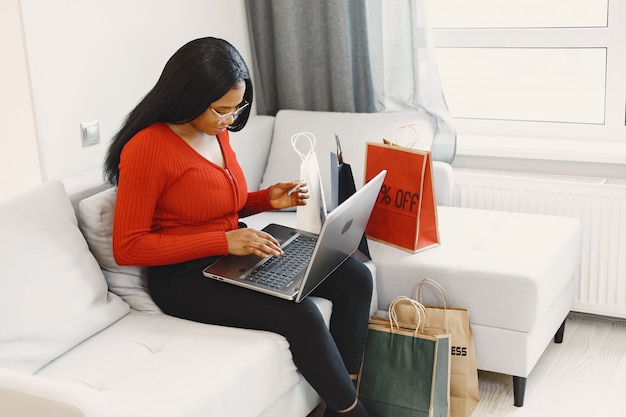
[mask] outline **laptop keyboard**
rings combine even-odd
[[[303,235],[299,235],[288,245],[283,249],[284,255],[279,257],[272,257],[257,269],[245,277],[246,280],[257,283],[263,284],[272,288],[278,289],[288,283],[307,266],[314,250],[317,239],[313,237]]]

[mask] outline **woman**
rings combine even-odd
[[[353,259],[347,260],[312,294],[332,300],[333,308],[330,330],[326,327],[319,311],[310,299],[295,303],[202,277],[202,271],[215,257],[227,254],[267,256],[282,256],[279,244],[272,236],[261,231],[238,227],[238,218],[263,211],[303,205],[308,195],[304,185],[291,194],[289,190],[299,182],[278,183],[264,190],[248,193],[243,173],[230,146],[228,131],[239,131],[246,125],[253,100],[253,90],[248,70],[238,51],[226,41],[214,38],[201,38],[184,45],[168,61],[158,82],[128,116],[109,148],[105,163],[106,178],[118,187],[113,236],[114,256],[119,265],[148,265],[150,293],[155,302],[166,314],[205,323],[270,331],[283,335],[289,342],[294,362],[308,382],[315,388],[327,405],[326,416],[368,416],[358,401],[353,383],[359,370],[365,342],[372,288],[371,274],[363,264]]]

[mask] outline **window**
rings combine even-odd
[[[626,2],[618,0],[435,0],[428,3],[439,73],[447,103],[459,133],[614,141],[626,142]]]

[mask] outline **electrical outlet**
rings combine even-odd
[[[86,147],[98,144],[100,142],[99,127],[99,123],[96,119],[95,121],[83,122],[81,124],[81,132],[82,146]]]

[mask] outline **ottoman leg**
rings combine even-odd
[[[526,384],[527,379],[523,377],[513,376],[514,400],[514,405],[517,407],[522,407],[524,403],[525,390]],[[562,343],[564,335],[565,325],[566,321],[565,319],[557,331],[554,338],[555,343]]]
[[[565,327],[566,320],[564,320],[562,324],[558,330],[557,331],[554,338],[555,343],[559,344],[562,343],[564,335]]]
[[[517,407],[522,407],[524,403],[525,390],[527,378],[523,377],[513,376],[514,400],[514,405]]]

